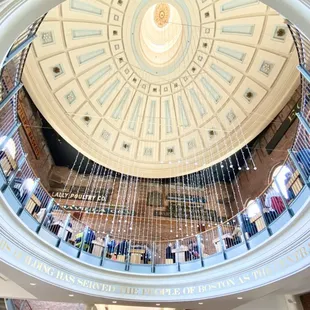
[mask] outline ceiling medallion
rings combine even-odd
[[[164,3],[159,3],[161,4],[156,5],[154,16],[154,18],[156,25],[160,28],[162,28],[168,24],[170,16],[170,8],[168,4]]]

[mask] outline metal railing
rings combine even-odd
[[[298,0],[301,2],[310,9],[310,1],[308,0]]]
[[[1,71],[0,116],[0,164],[1,190],[5,196],[10,197],[9,201],[14,201],[11,206],[25,224],[48,242],[75,257],[92,264],[112,269],[121,269],[134,272],[168,272],[187,271],[211,265],[211,260],[217,262],[236,256],[256,246],[289,222],[295,211],[292,207],[297,196],[301,195],[303,189],[309,185],[310,167],[308,118],[309,86],[304,80],[301,120],[293,147],[279,174],[285,175],[284,181],[280,184],[277,176],[273,181],[255,201],[229,220],[217,226],[207,228],[202,233],[177,240],[157,241],[134,241],[122,239],[94,231],[91,227],[72,216],[58,205],[54,201],[33,172],[27,161],[18,132],[17,101],[21,75],[29,46],[42,19],[42,17],[31,26],[23,33],[10,50],[4,67]],[[303,68],[307,73],[309,62],[309,41],[300,34],[297,29],[291,26],[292,31]],[[14,144],[14,148],[9,147]]]
[[[298,54],[299,60],[299,64],[298,68],[301,73],[302,96],[303,100],[301,107],[304,117],[310,122],[310,112],[310,39],[308,38],[302,33],[293,25],[288,24],[289,28],[293,37],[294,41]],[[306,2],[310,3],[309,1]]]

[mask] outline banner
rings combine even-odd
[[[88,194],[71,192],[55,191],[53,191],[50,193],[53,198],[58,198],[63,199],[84,201],[101,202],[108,202],[110,198],[111,193],[111,189],[109,189],[103,193],[94,193]]]
[[[63,206],[64,209],[68,211],[77,211],[96,214],[115,214],[115,213],[119,215],[135,215],[135,212],[131,210],[128,210],[127,207],[120,207],[122,206],[117,207],[113,206],[97,207],[91,207],[71,206]]]

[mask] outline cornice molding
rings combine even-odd
[[[16,269],[62,289],[67,289],[81,294],[97,296],[103,298],[114,298],[139,301],[152,301],[156,295],[156,301],[189,301],[195,299],[204,299],[239,293],[243,291],[252,290],[275,282],[297,273],[310,266],[310,197],[304,206],[289,223],[264,243],[250,251],[234,259],[229,260],[215,266],[186,273],[163,275],[146,275],[112,271],[87,264],[69,256],[40,239],[36,234],[29,230],[11,210],[1,194],[0,201],[1,213],[0,211],[1,222],[0,226],[1,246],[0,257],[2,261]],[[53,274],[40,271],[28,265],[29,259],[36,264],[44,264],[53,270]],[[74,279],[74,283],[58,279],[56,275],[62,273],[69,278]],[[96,284],[92,289],[84,285],[90,281]],[[20,253],[21,258],[17,260],[13,253]],[[302,258],[303,248],[309,253]],[[5,250],[5,241],[11,251]],[[309,195],[309,189],[305,188],[305,194]],[[167,294],[161,293],[163,288]],[[173,296],[173,292],[181,293]],[[147,294],[145,289],[150,289]]]

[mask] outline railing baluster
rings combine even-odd
[[[86,239],[89,227],[88,229],[88,225],[87,227],[86,225],[83,231],[83,235],[80,248],[79,247],[79,251],[77,257],[78,258],[79,258],[84,248],[84,246]]]
[[[9,185],[10,187],[12,183],[16,177],[16,176],[18,172],[25,163],[26,162],[27,154],[24,154],[20,159],[17,164],[17,168],[15,170],[9,177],[7,180],[7,182],[3,187],[1,190],[4,191]]]
[[[3,150],[10,139],[12,139],[12,138],[19,128],[21,124],[22,123],[19,123],[15,124],[13,128],[12,128],[6,136],[6,137],[2,143],[0,145],[0,150]]]
[[[105,265],[104,264],[104,260],[106,259],[108,251],[108,245],[110,240],[108,239],[110,239],[108,233],[105,238],[105,246],[101,254],[102,254],[101,257],[100,267],[101,266]]]
[[[305,185],[309,186],[310,188],[310,184],[308,179],[305,173],[304,174],[304,170],[302,169],[298,160],[296,157],[295,153],[291,150],[287,151],[289,152],[290,157],[292,160],[295,166],[299,172]]]
[[[305,69],[303,65],[299,65],[298,67],[297,65],[297,68],[299,71],[308,82],[310,83],[310,73]]]
[[[37,188],[37,187],[39,184],[40,179],[38,178],[34,181],[33,186],[30,191],[27,195],[26,199],[23,201],[22,206],[17,213],[18,216],[20,216],[20,214],[21,214],[23,210],[25,210],[26,207],[31,198],[35,192]]]
[[[309,124],[301,113],[300,112],[296,114],[299,120],[302,125],[306,130],[309,135],[310,135],[310,126]]]
[[[201,260],[201,266],[204,267],[203,256],[203,254],[201,244],[201,235],[199,234],[197,235],[196,236],[196,237],[198,249],[199,256]]]
[[[272,233],[269,227],[268,228],[268,224],[266,218],[264,214],[263,205],[260,198],[256,198],[255,200],[260,210],[264,223],[270,237],[272,234]]]
[[[243,223],[243,218],[239,212],[237,215],[237,217],[240,227],[242,234],[243,239],[245,244],[246,244],[248,251],[250,248],[250,247],[247,240],[245,232],[244,221]]]
[[[276,176],[273,180],[278,190],[278,192],[280,196],[285,208],[289,213],[291,216],[292,218],[294,214],[293,213],[291,209],[290,209],[286,199],[283,194],[281,190],[281,188],[276,178]]]
[[[37,232],[38,234],[41,229],[47,215],[51,212],[55,202],[54,203],[54,198],[51,198],[48,203],[44,214],[42,218],[41,222],[40,222],[36,232]]]
[[[226,259],[225,246],[223,238],[222,228],[219,224],[217,227],[218,231],[219,239],[219,241],[221,245],[223,256],[226,261]]]
[[[4,108],[10,101],[16,94],[17,96],[18,91],[23,87],[23,84],[22,83],[18,83],[8,94],[0,103],[0,110]]]
[[[36,35],[32,35],[26,40],[22,42],[22,43],[9,53],[3,64],[3,68],[4,67],[16,56],[26,48],[33,42],[36,37]]]

